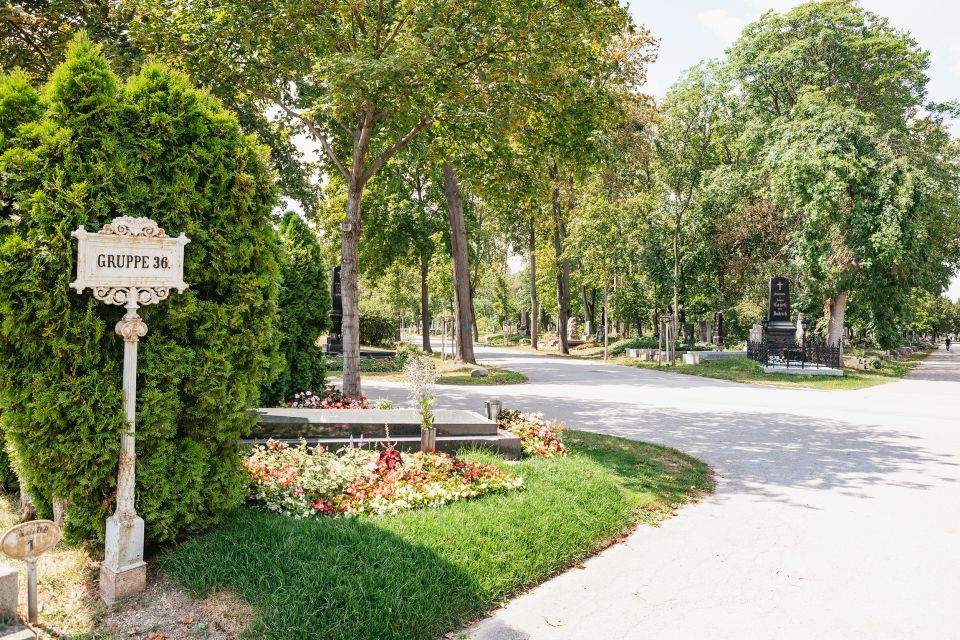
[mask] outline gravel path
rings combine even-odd
[[[755,386],[515,351],[479,348],[478,357],[485,363],[516,369],[529,377],[530,384],[494,387],[443,387],[438,407],[481,410],[484,398],[500,397],[506,406],[540,411],[571,426],[669,445],[701,458],[713,466],[719,479],[716,493],[656,528],[642,527],[624,542],[520,597],[465,631],[470,640],[698,638],[710,639],[789,638],[960,638],[960,352],[936,351],[905,380],[860,391],[822,391]],[[406,401],[402,384],[365,381],[365,395]]]

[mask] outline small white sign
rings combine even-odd
[[[173,238],[167,236],[155,222],[146,218],[124,218],[115,219],[96,233],[89,233],[81,226],[71,234],[79,240],[76,280],[69,285],[80,293],[86,288],[93,289],[96,297],[107,302],[123,304],[123,295],[112,301],[112,291],[123,290],[154,291],[159,299],[165,298],[171,288],[181,292],[189,286],[184,281],[184,246],[191,241],[184,235]]]

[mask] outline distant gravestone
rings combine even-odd
[[[769,311],[768,318],[771,326],[781,323],[791,324],[790,319],[790,293],[789,289],[790,285],[789,281],[783,277],[775,277],[770,280]]]
[[[762,342],[763,338],[763,329],[762,325],[758,324],[752,324],[749,334],[749,340],[752,342]]]
[[[707,320],[698,322],[698,338],[701,342],[708,343],[712,343],[712,329],[711,324],[709,320]]]
[[[714,333],[714,344],[720,349],[722,349],[724,345],[724,330],[723,313],[718,311],[714,315],[715,332]]]
[[[768,345],[771,355],[795,347],[795,328],[791,321],[790,282],[786,277],[775,277],[770,279],[769,300],[769,308],[767,334]]]
[[[328,334],[326,350],[328,354],[339,354],[343,352],[342,322],[343,313],[341,279],[341,268],[339,265],[333,268],[331,287],[332,301],[331,312],[332,326]]]
[[[683,327],[684,337],[684,341],[686,344],[690,344],[694,342],[694,325],[691,323],[684,323]]]

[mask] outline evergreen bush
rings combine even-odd
[[[280,351],[283,362],[278,376],[264,388],[261,400],[265,406],[274,405],[293,400],[293,395],[300,391],[324,388],[325,372],[323,354],[317,343],[320,334],[331,326],[329,312],[332,305],[328,273],[319,243],[314,233],[299,215],[287,211],[280,224],[279,230],[284,249],[281,286],[279,300],[278,329],[281,333]]]
[[[4,204],[0,230],[0,417],[7,445],[40,510],[48,513],[52,498],[65,501],[68,539],[102,539],[105,518],[113,509],[120,437],[125,426],[122,403],[123,342],[113,331],[124,310],[70,289],[78,244],[69,233],[81,225],[92,232],[120,215],[151,217],[171,235],[186,233],[185,278],[190,288],[140,312],[150,330],[139,346],[137,437],[137,511],[145,519],[147,539],[160,542],[209,526],[219,513],[241,501],[244,489],[236,442],[255,422],[248,411],[258,400],[261,384],[278,368],[277,336],[273,325],[277,306],[280,246],[270,213],[278,198],[263,148],[242,133],[235,118],[210,96],[193,88],[186,77],[152,64],[122,85],[97,47],[80,35],[48,83],[34,119],[18,123],[0,158],[0,199]],[[0,96],[24,91],[17,77],[0,79]],[[17,118],[6,100],[0,98],[0,127]]]
[[[361,344],[382,347],[389,347],[394,345],[397,337],[397,320],[380,314],[372,313],[360,313],[359,318],[359,336]]]

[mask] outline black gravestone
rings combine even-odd
[[[767,329],[768,335],[768,344],[771,355],[781,355],[782,351],[794,348],[796,344],[795,337],[796,329],[791,322],[790,285],[789,280],[783,277],[773,277],[770,281],[768,325]]]
[[[694,340],[694,325],[691,323],[684,323],[683,327],[684,339],[685,344],[693,344]]]
[[[723,313],[718,311],[714,315],[714,323],[715,327],[714,332],[714,343],[718,348],[722,349],[724,345],[724,336]]]
[[[341,278],[340,275],[341,267],[337,266],[333,269],[332,280],[332,306],[331,311],[332,327],[328,333],[326,353],[331,354],[335,353],[339,354],[343,352],[342,323],[343,310],[342,303]]]

